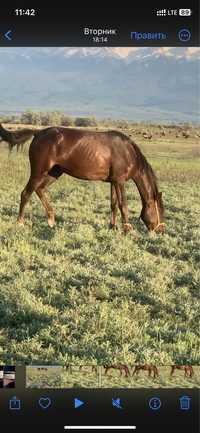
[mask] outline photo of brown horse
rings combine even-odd
[[[197,107],[198,79],[196,72],[200,53],[190,47],[168,47],[165,51],[161,47],[139,48],[108,47],[104,45],[97,48],[43,47],[24,47],[0,48],[1,58],[0,76],[1,98],[0,121],[0,245],[0,326],[0,363],[9,365],[15,362],[48,370],[30,370],[30,382],[36,383],[40,375],[46,377],[51,364],[62,366],[62,384],[92,386],[131,388],[187,387],[200,386],[200,353],[198,349],[199,330],[197,293],[200,282],[200,204],[199,195],[200,173],[200,126]]]
[[[98,132],[94,131],[86,131],[79,129],[71,129],[60,127],[50,127],[38,133],[31,143],[29,153],[31,172],[29,180],[21,195],[21,201],[18,219],[19,224],[24,225],[24,209],[32,193],[36,192],[46,212],[49,226],[53,227],[55,223],[54,211],[48,202],[45,193],[45,188],[51,183],[57,179],[64,173],[79,179],[93,181],[99,180],[111,183],[111,213],[110,228],[114,228],[116,224],[116,218],[117,208],[120,208],[123,229],[125,233],[131,229],[128,219],[128,210],[125,189],[125,182],[132,179],[138,188],[142,203],[142,210],[140,216],[148,230],[158,233],[164,233],[164,208],[162,200],[162,193],[158,191],[156,177],[151,167],[137,145],[124,134],[117,131]]]
[[[136,365],[133,371],[133,377],[136,373],[137,377],[140,371],[147,371],[148,373],[148,377],[154,376],[152,377],[155,378],[159,376],[158,369],[155,365],[145,364],[143,365]]]
[[[124,376],[127,378],[129,375],[130,377],[130,371],[127,365],[119,363],[118,364],[106,365],[104,367],[105,371],[104,371],[106,376],[107,374],[108,373],[110,369],[119,370],[120,376],[122,376],[124,372]]]
[[[192,366],[190,365],[173,365],[172,367],[171,365],[171,370],[170,374],[171,378],[174,374],[175,370],[180,370],[184,371],[184,376],[186,377],[190,377],[191,379],[194,375],[194,371]]]

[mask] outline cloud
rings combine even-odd
[[[113,53],[117,54],[120,57],[124,58],[129,57],[127,56],[131,53],[137,52],[139,50],[141,51],[142,48],[138,47],[114,47],[116,48],[111,48]]]
[[[171,47],[161,47],[153,49],[153,54],[157,54],[167,56],[173,56],[171,49]]]
[[[199,57],[200,59],[200,48],[198,47],[188,47],[186,50],[186,57],[190,57],[188,58],[195,56],[195,57]]]
[[[117,47],[113,48],[107,48],[108,51],[112,54],[125,59],[129,57],[136,58],[141,57],[139,58],[150,56],[161,56],[168,57],[183,58],[190,59],[195,57],[196,58],[200,57],[200,48],[198,47],[141,47]]]

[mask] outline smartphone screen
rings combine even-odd
[[[89,431],[184,432],[195,433],[199,431],[200,346],[199,342],[200,236],[199,220],[200,210],[200,92],[199,10],[197,1],[158,5],[137,4],[130,7],[35,7],[0,7],[0,246],[0,407],[2,431]]]

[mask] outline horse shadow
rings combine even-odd
[[[53,239],[55,235],[55,227],[52,228],[47,225],[47,224],[42,225],[44,224],[36,226],[34,228],[35,235],[38,239],[46,241],[49,241]]]
[[[16,217],[17,220],[18,213],[17,210],[12,208],[12,206],[8,207],[4,206],[2,206],[1,211],[1,216],[4,217],[2,216],[11,217]]]

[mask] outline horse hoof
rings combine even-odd
[[[114,224],[110,223],[109,225],[109,229],[113,230],[117,230],[119,228]]]
[[[22,219],[18,219],[17,222],[18,225],[20,226],[24,226],[24,220]]]
[[[123,227],[123,230],[125,234],[132,230],[132,225],[128,223],[124,223],[122,227]]]
[[[53,228],[55,224],[55,221],[51,219],[48,219],[48,223],[49,227]]]

